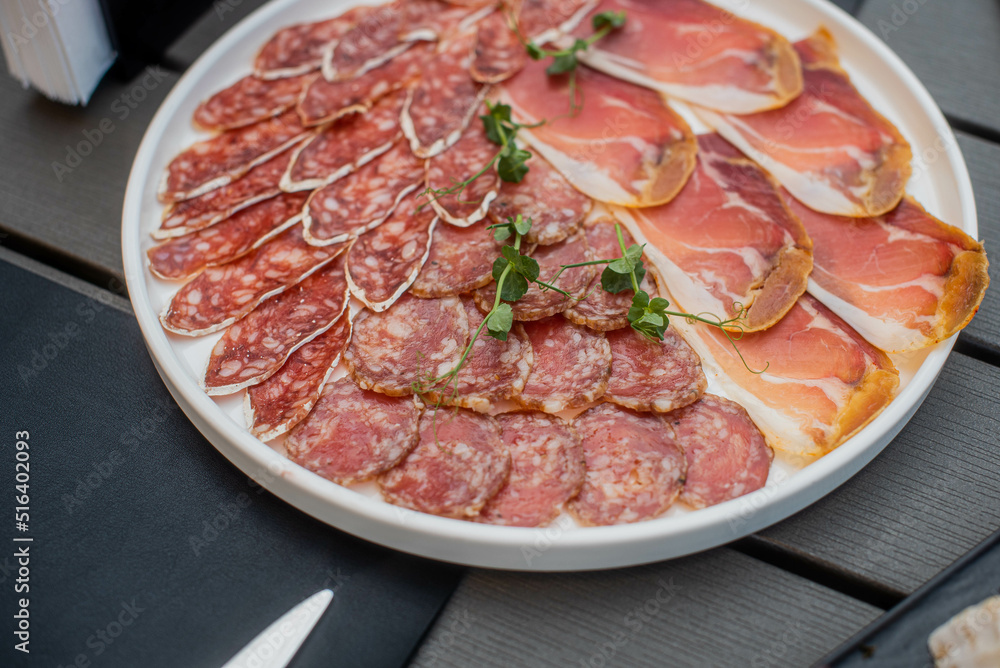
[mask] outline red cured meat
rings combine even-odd
[[[553,41],[564,34],[573,30],[596,3],[596,0],[521,0],[518,23],[522,35],[540,45]]]
[[[342,484],[350,484],[370,479],[395,466],[417,445],[422,404],[416,397],[396,398],[361,389],[350,378],[346,377],[327,385],[313,412],[291,432],[285,442],[289,459],[326,478]]]
[[[591,526],[631,523],[655,518],[667,510],[679,496],[683,485],[686,468],[685,458],[669,425],[660,417],[635,413],[611,404],[600,404],[577,416],[572,424],[582,439],[586,463],[586,478],[578,496],[569,503],[569,509],[582,524]]]
[[[476,521],[502,525],[530,527],[547,525],[559,515],[562,505],[577,494],[585,479],[585,467],[582,443],[570,424],[558,417],[536,412],[502,414],[496,417],[502,430],[502,439],[511,451],[511,469],[507,482],[482,510]]]
[[[366,6],[354,8],[335,18],[317,22],[293,25],[279,30],[262,48],[256,56],[254,68],[256,76],[267,79],[292,76],[316,70],[321,66],[324,51],[332,41],[339,38],[375,8]]]
[[[251,76],[244,77],[229,87],[217,93],[199,105],[194,114],[194,121],[197,126],[207,131],[222,131],[251,124],[282,113],[295,105],[303,91],[315,76],[308,74],[280,79],[266,80]]]
[[[510,26],[508,17],[503,9],[492,13],[478,24],[474,55],[471,67],[471,75],[473,79],[482,83],[498,83],[509,78],[518,72],[527,62],[527,52],[518,35]]]
[[[173,238],[148,250],[147,255],[151,271],[159,277],[170,280],[179,280],[191,277],[206,267],[223,264],[243,255],[299,221],[306,198],[305,194],[282,194],[241,210],[223,222],[182,237]]]
[[[501,440],[500,429],[494,418],[461,409],[427,410],[420,419],[420,442],[401,464],[379,477],[379,485],[384,497],[391,503],[415,510],[448,517],[467,518],[475,516],[504,483],[510,468],[510,453]]]
[[[639,411],[669,412],[697,401],[705,391],[707,382],[698,356],[673,328],[669,328],[664,332],[664,341],[650,340],[629,327],[607,333],[606,337],[610,345],[612,358],[612,370],[605,397],[608,401]]]
[[[448,189],[457,182],[463,182],[473,177],[491,160],[500,148],[488,139],[481,123],[473,122],[467,127],[458,141],[444,152],[427,161],[426,181],[428,189],[439,190]],[[482,174],[464,189],[452,194],[432,197],[431,204],[445,222],[461,227],[467,227],[485,218],[491,203],[497,196],[500,185],[500,179],[494,167]]]
[[[441,223],[435,227],[430,252],[417,278],[410,289],[413,295],[427,298],[459,295],[487,285],[492,279],[492,266],[495,259],[499,257],[501,244],[495,240],[492,231],[486,229],[490,221],[481,221],[469,227],[463,228]]]
[[[533,365],[523,390],[515,399],[523,406],[554,413],[570,408],[580,407],[603,396],[607,388],[612,368],[612,354],[610,346],[603,333],[595,332],[569,322],[560,316],[524,324],[533,351]]]
[[[204,386],[209,395],[230,394],[263,381],[279,370],[292,352],[328,329],[345,311],[349,300],[342,256],[289,289],[265,301],[243,318],[229,327],[214,347],[205,373]]]

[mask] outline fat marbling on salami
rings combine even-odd
[[[697,401],[705,391],[707,383],[699,357],[672,327],[666,330],[662,341],[648,338],[629,327],[606,333],[612,356],[612,370],[605,398],[609,401],[637,411],[669,412]]]
[[[477,31],[474,55],[470,70],[473,79],[482,83],[499,83],[516,74],[526,64],[527,52],[516,31],[511,26],[504,7],[488,15],[477,26]]]
[[[340,37],[372,11],[373,7],[361,6],[352,9],[337,17],[322,21],[292,25],[277,31],[261,49],[255,59],[254,72],[259,78],[269,79],[293,76],[319,69],[322,63],[324,51],[331,42]]]
[[[419,274],[410,289],[413,295],[427,298],[459,295],[487,285],[492,279],[492,266],[495,259],[499,257],[501,244],[495,240],[492,231],[486,229],[490,222],[484,220],[469,227],[463,228],[441,223],[435,227],[430,253]]]
[[[426,184],[430,190],[448,190],[457,182],[464,182],[472,178],[487,165],[500,148],[489,140],[481,123],[473,122],[466,128],[457,142],[448,149],[427,161]],[[429,201],[445,222],[461,227],[467,227],[485,218],[491,203],[497,196],[500,185],[500,179],[494,167],[485,171],[463,189],[447,195],[433,195]]]
[[[251,124],[277,115],[295,106],[304,90],[316,75],[308,74],[292,77],[269,80],[261,79],[252,75],[245,77],[201,103],[195,110],[193,118],[195,125],[206,131],[223,131]]]
[[[524,324],[533,352],[533,366],[523,390],[515,399],[523,406],[554,413],[570,408],[578,408],[603,396],[607,388],[612,366],[611,348],[604,335],[572,323],[557,315],[546,319]]]

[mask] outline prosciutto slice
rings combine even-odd
[[[699,116],[747,155],[764,167],[801,202],[815,210],[832,214],[857,217],[881,215],[893,209],[902,197],[911,171],[910,162],[912,155],[909,145],[892,123],[872,108],[851,83],[847,73],[840,67],[832,34],[821,30],[794,45],[803,63],[804,90],[797,98],[782,108],[744,116],[698,109]]]
[[[667,203],[680,191],[694,167],[697,146],[690,128],[655,92],[586,68],[577,68],[576,84],[586,102],[576,115],[569,115],[570,93],[568,75],[548,76],[545,61],[532,61],[517,75],[503,84],[500,98],[512,106],[512,114],[520,123],[531,124],[547,119],[547,123],[535,129],[522,129],[519,134],[579,190],[594,199],[608,203],[637,207]]]
[[[803,85],[799,58],[789,42],[778,33],[758,24],[736,17],[730,12],[700,0],[602,0],[592,14],[608,11],[625,11],[627,18],[626,25],[605,37],[584,53],[582,58],[588,65],[612,75],[689,102],[729,113],[751,113],[783,106],[800,94]],[[583,37],[591,32],[590,21],[584,21],[576,30],[576,36]]]
[[[662,206],[636,210],[620,216],[637,235],[650,243],[647,247],[674,296],[685,310],[694,313],[709,312],[728,320],[739,315],[740,307],[747,309],[740,325],[744,331],[757,331],[771,326],[785,314],[805,290],[812,265],[811,242],[802,225],[786,206],[773,180],[758,166],[741,155],[734,147],[717,135],[699,135],[699,153],[697,166],[685,189],[671,202]]]
[[[989,281],[987,257],[981,244],[960,230],[937,219],[908,196],[888,214],[869,218],[849,218],[818,213],[804,206],[786,193],[786,200],[816,242],[815,263],[808,290],[848,322],[870,342],[888,352],[903,352],[929,346],[954,334],[967,324],[978,309]]]
[[[539,45],[553,41],[578,26],[582,20],[594,6],[597,0],[521,0],[518,22],[518,28],[523,36]]]

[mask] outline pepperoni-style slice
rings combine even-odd
[[[288,77],[316,70],[321,66],[324,52],[330,42],[339,38],[375,8],[361,5],[352,9],[337,17],[327,20],[317,22],[293,25],[280,30],[264,45],[255,58],[254,71],[256,76],[266,79]]]
[[[269,80],[261,79],[252,75],[244,77],[229,87],[217,93],[199,105],[193,116],[195,124],[202,129],[209,131],[222,131],[248,125],[277,115],[295,106],[304,89],[316,75],[306,74],[293,77]]]
[[[511,470],[506,483],[487,504],[476,519],[491,524],[528,527],[546,526],[558,516],[564,503],[576,495],[585,480],[585,464],[582,443],[572,426],[560,417],[537,412],[516,412],[496,416],[502,431],[502,439],[511,452]]]
[[[427,66],[420,81],[410,92],[400,117],[400,124],[414,154],[423,159],[437,155],[457,142],[479,108],[487,92],[487,88],[471,79],[469,72],[474,35],[470,34],[458,38],[443,47],[442,51]]]
[[[251,434],[263,441],[271,440],[285,433],[297,425],[310,413],[339,362],[350,338],[352,327],[352,318],[347,310],[330,329],[295,350],[278,372],[263,382],[248,388],[244,401],[244,411]]]
[[[531,255],[538,262],[540,270],[539,279],[548,283],[562,265],[584,262],[592,259],[583,233],[579,232],[564,241],[550,246],[539,246]],[[514,319],[524,321],[537,320],[564,311],[575,302],[561,294],[552,290],[543,291],[533,283],[526,294],[519,300],[511,303]],[[583,297],[595,273],[593,265],[564,270],[555,286],[576,298]],[[492,308],[496,294],[496,284],[492,283],[474,292],[476,300],[480,308],[487,312]]]
[[[495,259],[499,257],[501,244],[495,241],[492,231],[486,229],[490,222],[485,220],[468,227],[462,228],[447,224],[438,224],[435,228],[429,255],[410,291],[417,296],[427,298],[459,295],[487,285],[492,279],[492,266]]]
[[[348,253],[348,282],[353,295],[374,311],[383,311],[393,304],[413,283],[428,256],[434,229],[438,222],[436,214],[430,206],[417,210],[419,203],[416,193],[412,193],[401,201],[392,214],[379,226],[355,239]]]
[[[418,27],[414,29],[409,20],[411,13],[418,13],[423,9],[430,10],[439,9],[436,4],[422,0],[411,0],[407,2],[395,2],[378,7],[344,35],[329,45],[324,54],[322,69],[324,79],[331,82],[351,80],[361,76],[395,58],[411,47],[415,41],[423,40],[433,41],[437,36],[432,30]]]
[[[438,299],[420,299],[404,294],[392,307],[381,313],[364,310],[356,318],[352,340],[344,355],[344,360],[353,377],[360,386],[394,396],[400,396],[413,393],[413,382],[422,382],[431,376],[438,377],[450,371],[458,362],[467,344],[470,334],[468,317],[460,299],[453,297]]]
[[[608,401],[639,411],[669,412],[697,401],[705,391],[707,382],[698,356],[672,327],[665,331],[663,341],[648,339],[630,327],[606,333],[611,350],[612,360],[612,371],[605,397]]]
[[[344,263],[341,257],[289,289],[265,301],[240,321],[230,326],[213,348],[204,378],[205,391],[211,395],[230,394],[264,381],[281,368],[291,353],[329,328],[346,310],[349,298],[345,277]]]
[[[547,319],[524,324],[533,352],[533,366],[521,394],[514,398],[522,405],[552,413],[582,406],[603,396],[607,389],[612,367],[612,355],[610,346],[603,333],[595,332],[569,322],[560,316],[554,316]]]
[[[549,245],[562,241],[578,230],[592,207],[593,201],[572,187],[568,181],[543,158],[537,155],[527,161],[529,170],[520,183],[502,182],[498,196],[490,206],[490,216],[497,223],[506,222],[508,218],[521,214],[525,219],[531,218],[532,226],[525,238],[528,242]]]
[[[490,161],[500,148],[488,139],[481,123],[473,122],[467,127],[458,141],[446,151],[427,161],[426,181],[428,188],[435,190],[446,190],[458,182],[463,182],[480,172]],[[432,197],[431,204],[445,222],[461,227],[467,227],[485,218],[491,202],[497,197],[500,181],[495,168],[483,173],[465,188],[452,194]]]
[[[316,134],[299,148],[288,169],[281,179],[281,188],[286,191],[311,190],[333,182],[389,150],[399,136],[398,115],[405,94],[401,91],[384,97],[368,112],[343,118]]]
[[[526,64],[527,52],[518,35],[511,27],[503,9],[494,12],[480,22],[477,27],[475,50],[470,72],[473,79],[482,83],[499,83],[516,74]]]
[[[349,175],[313,192],[304,211],[305,238],[313,245],[324,245],[346,241],[377,227],[392,213],[403,198],[419,186],[424,176],[424,163],[413,156],[405,142],[397,141],[393,148]]]
[[[759,430],[742,407],[732,401],[707,393],[697,402],[666,416],[674,429],[678,445],[683,449],[687,463],[686,482],[679,500],[696,508],[702,508],[741,496],[763,487],[768,477],[773,454]]]
[[[498,424],[494,418],[461,409],[426,410],[420,420],[420,442],[401,464],[379,477],[379,485],[386,500],[393,504],[428,513],[457,518],[474,517],[503,484],[510,470],[510,453],[502,441]]]
[[[221,330],[247,314],[263,301],[293,285],[321,267],[344,250],[345,246],[313,247],[306,243],[302,235],[301,226],[296,225],[239,259],[218,267],[209,267],[178,291],[160,314],[161,325],[169,331],[186,336],[198,336]]]
[[[232,182],[257,165],[265,162],[293,144],[306,133],[296,112],[290,111],[278,116],[247,126],[229,131],[193,145],[183,151],[170,162],[159,188],[158,196],[161,202],[173,202],[192,198]]]
[[[349,484],[371,479],[396,465],[418,444],[418,428],[423,407],[418,397],[395,398],[359,388],[348,376],[327,385],[318,403],[309,416],[291,432],[284,444],[291,460],[326,478],[342,484]]]
[[[686,467],[685,457],[670,426],[659,416],[637,413],[606,403],[591,408],[575,418],[573,425],[582,439],[586,462],[586,478],[578,496],[569,503],[569,509],[582,524],[591,526],[631,523],[655,518],[667,510],[679,496],[684,482]]]
[[[282,194],[241,210],[223,222],[182,237],[173,238],[148,250],[147,255],[151,271],[159,277],[170,280],[179,280],[189,278],[208,266],[216,266],[230,261],[248,252],[299,221],[306,194]]]

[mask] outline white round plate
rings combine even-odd
[[[135,313],[157,369],[173,396],[198,429],[236,466],[286,502],[333,526],[373,542],[418,555],[475,566],[540,571],[599,569],[658,561],[704,550],[746,536],[793,514],[829,493],[873,459],[903,427],[929,392],[951,349],[953,338],[916,355],[893,357],[901,371],[901,391],[888,408],[865,428],[834,451],[799,471],[777,463],[765,488],[720,505],[696,511],[675,510],[656,520],[623,526],[579,528],[565,514],[550,527],[537,529],[490,526],[412,512],[383,502],[370,486],[351,489],[332,483],[287,460],[279,451],[251,436],[243,424],[241,395],[212,399],[197,385],[215,337],[192,339],[166,334],[156,317],[178,286],[155,279],[145,267],[145,252],[153,243],[148,234],[158,226],[162,209],[156,198],[157,185],[167,164],[181,149],[202,138],[189,121],[198,102],[249,72],[256,51],[280,26],[337,15],[358,0],[275,0],[236,25],[191,67],[167,97],[147,130],[130,174],[123,210],[123,254],[128,287]],[[825,24],[837,39],[843,65],[862,94],[900,129],[914,149],[914,174],[908,189],[931,213],[976,237],[977,227],[974,200],[966,167],[952,132],[925,88],[891,50],[847,14],[825,0],[724,0],[717,4],[774,29],[795,42]]]

